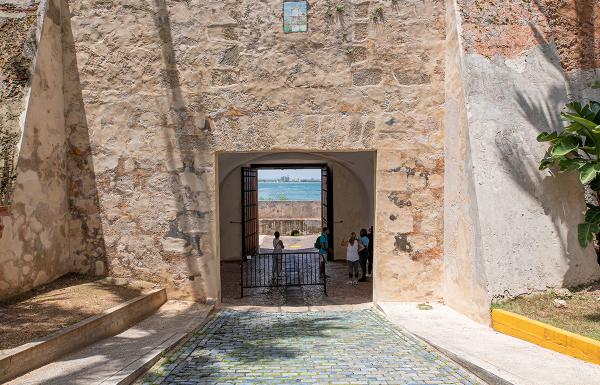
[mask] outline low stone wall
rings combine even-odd
[[[291,235],[292,231],[297,230],[302,234],[315,234],[320,233],[321,223],[321,219],[262,219],[260,222],[260,234],[272,234],[276,231],[278,231],[283,235]]]
[[[317,201],[259,201],[259,218],[264,219],[283,219],[281,218],[290,219],[294,218],[297,219],[303,219],[307,218],[314,219],[321,219],[321,202]]]
[[[320,232],[321,222],[321,202],[315,201],[259,201],[260,234],[272,234],[277,230],[283,235],[291,235],[292,231],[296,230],[303,234],[315,234]]]

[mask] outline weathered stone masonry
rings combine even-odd
[[[57,141],[52,162],[22,162],[23,166],[46,164],[58,180],[41,183],[42,188],[61,186],[56,200],[42,205],[57,211],[61,230],[50,237],[41,234],[31,237],[14,226],[40,203],[19,199],[20,187],[47,173],[37,169],[33,179],[20,172],[10,219],[1,219],[5,228],[0,244],[2,292],[2,297],[47,281],[65,271],[105,272],[160,282],[168,287],[170,296],[202,300],[219,297],[216,154],[225,151],[288,151],[377,150],[376,191],[376,246],[375,295],[376,301],[439,299],[477,319],[485,320],[491,298],[578,283],[600,276],[592,251],[578,249],[573,233],[582,205],[576,184],[538,173],[536,163],[545,148],[534,141],[536,131],[548,124],[568,95],[580,96],[598,64],[582,52],[598,48],[587,38],[596,19],[588,18],[574,40],[564,40],[582,18],[572,18],[568,2],[522,3],[411,1],[310,1],[309,33],[283,34],[281,1],[72,0],[60,6],[63,19],[41,37],[60,40],[61,63],[52,60],[40,67],[43,38],[38,51],[38,66],[40,79],[59,82],[45,92],[62,92],[49,114],[22,135],[38,132]],[[34,262],[37,276],[23,273],[25,257]],[[30,123],[40,109],[30,97],[27,116]],[[22,145],[19,160],[33,159]],[[61,269],[41,275],[48,263]],[[31,253],[20,250],[20,244],[27,244]],[[578,55],[568,49],[575,44]]]

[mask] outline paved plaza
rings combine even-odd
[[[166,357],[162,363],[151,370],[143,380],[142,384],[423,384],[482,384],[478,380],[451,361],[419,340],[399,329],[373,310],[363,310],[339,312],[256,312],[225,310],[219,312],[183,346]]]

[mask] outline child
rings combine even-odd
[[[348,267],[349,279],[348,284],[357,285],[358,281],[359,269],[359,257],[358,250],[359,242],[356,237],[356,233],[352,232],[349,239],[342,241],[342,246],[347,248],[346,258]]]

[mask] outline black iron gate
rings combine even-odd
[[[253,255],[257,254],[259,249],[258,194],[258,173],[257,169],[248,167],[243,167],[241,173],[242,181],[241,185],[242,191],[242,259],[244,260]]]
[[[331,261],[334,259],[333,250],[334,249],[333,244],[334,225],[333,216],[333,204],[332,173],[330,168],[324,165],[321,169],[321,205],[322,227],[328,227],[329,231],[328,241],[331,251],[328,252],[327,259]]]
[[[322,285],[326,296],[327,294],[326,277],[325,270],[320,271],[320,255],[316,252],[290,252],[288,253],[262,253],[251,256],[242,262],[241,280],[242,296],[243,298],[244,289],[250,288],[273,287],[282,287],[312,285]]]

